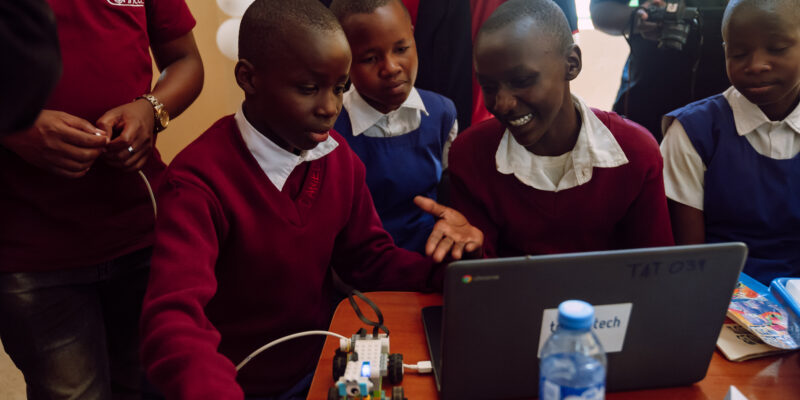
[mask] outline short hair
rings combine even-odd
[[[285,37],[300,29],[312,29],[325,32],[330,31],[343,31],[336,17],[318,0],[255,0],[246,10],[241,20],[238,41],[238,53],[240,59],[246,59],[257,65],[261,62],[266,61],[273,52],[279,51]]]
[[[406,15],[410,18],[410,14],[404,3],[400,0],[333,0],[330,5],[330,9],[339,21],[343,21],[347,17],[354,14],[368,14],[372,13],[377,9],[393,2],[399,3]]]
[[[574,42],[569,24],[563,11],[553,0],[509,0],[498,7],[490,16],[480,28],[478,35],[494,32],[521,20],[532,19],[537,28],[547,35],[553,37],[561,50],[566,52]]]
[[[800,0],[730,0],[724,11],[721,27],[723,34],[727,28],[730,19],[734,12],[739,10],[743,7],[777,11],[779,9],[783,12],[790,12],[790,18],[796,20],[800,19]]]

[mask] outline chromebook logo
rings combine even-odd
[[[462,282],[466,284],[469,284],[471,281],[472,283],[473,278],[471,275],[464,275],[462,278]]]

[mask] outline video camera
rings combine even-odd
[[[661,7],[651,6],[646,9],[648,22],[661,23],[662,26],[661,35],[658,40],[658,47],[660,48],[665,46],[680,51],[686,43],[691,26],[698,25],[700,14],[696,7],[686,7],[684,0],[665,0],[666,5],[662,9]]]

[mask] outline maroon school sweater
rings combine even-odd
[[[485,236],[484,249],[488,257],[545,254],[674,245],[663,185],[662,160],[657,143],[644,128],[613,113],[593,110],[612,133],[629,160],[627,164],[612,168],[594,168],[590,182],[559,192],[542,191],[523,184],[511,174],[507,175],[497,172],[495,154],[506,128],[494,118],[473,126],[459,135],[449,151],[449,166],[452,181],[451,192],[452,206],[463,213],[471,223],[483,231]]]
[[[365,182],[365,168],[340,135],[331,133],[340,145],[323,158],[296,167],[281,193],[269,180],[246,147],[232,116],[222,118],[177,156],[168,169],[159,192],[159,210],[151,276],[142,314],[142,357],[150,378],[171,399],[242,399],[242,387],[247,394],[269,395],[286,389],[314,368],[324,337],[301,338],[279,345],[257,356],[237,374],[234,367],[251,352],[273,340],[296,332],[328,328],[332,307],[331,267],[347,282],[363,290],[425,290],[434,269],[431,260],[396,247],[381,225]],[[337,332],[346,336],[355,332]]]

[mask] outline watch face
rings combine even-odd
[[[166,128],[169,122],[169,116],[167,112],[162,110],[159,114],[159,121],[162,129]]]

